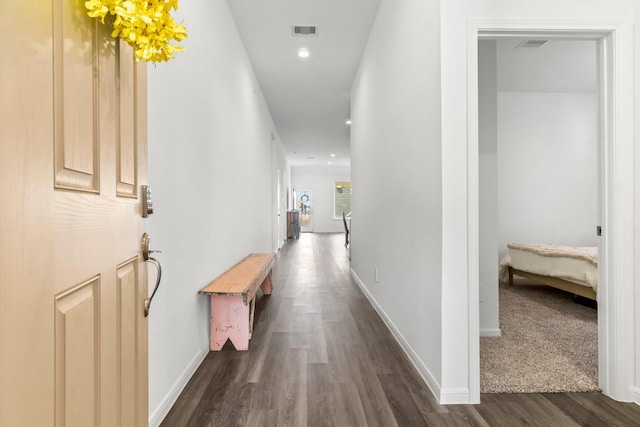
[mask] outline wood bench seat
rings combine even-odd
[[[211,298],[211,324],[210,347],[211,351],[219,351],[229,338],[237,350],[248,350],[249,342],[252,334],[256,292],[259,286],[265,295],[270,295],[272,291],[271,272],[276,257],[271,253],[249,255],[199,291],[203,294],[209,294]]]

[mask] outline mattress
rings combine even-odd
[[[542,244],[514,244],[508,244],[508,250],[500,263],[500,279],[505,282],[508,280],[508,267],[510,266],[516,269],[536,274],[555,277],[593,288],[597,292],[598,279],[597,264],[597,247],[576,247]]]

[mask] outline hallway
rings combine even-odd
[[[320,234],[304,233],[298,241],[288,241],[280,252],[273,273],[274,293],[268,297],[258,297],[253,337],[248,352],[236,352],[229,343],[219,352],[209,353],[163,422],[162,426],[379,426],[440,426],[585,425],[640,425],[640,406],[615,402],[597,393],[566,394],[484,395],[482,405],[439,405],[382,321],[352,280],[342,234]]]

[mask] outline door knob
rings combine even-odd
[[[156,259],[150,256],[151,253],[160,253],[161,251],[154,250],[150,250],[150,238],[148,234],[144,233],[142,237],[142,249],[143,259],[148,262],[154,265],[157,269],[157,273],[156,282],[151,296],[144,300],[144,316],[148,317],[152,301],[159,287],[161,280],[162,274],[162,270],[160,262]]]

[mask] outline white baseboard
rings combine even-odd
[[[157,408],[152,413],[149,418],[149,427],[158,427],[166,416],[176,401],[188,382],[209,352],[208,346],[207,348],[197,353],[176,381],[173,386]]]
[[[481,328],[480,331],[480,337],[500,337],[501,335],[501,329],[499,328]]]
[[[436,379],[397,328],[385,312],[380,306],[353,269],[351,269],[351,274],[354,280],[382,319],[394,337],[419,373],[422,378],[436,398],[440,400],[443,392],[440,385]],[[468,402],[469,394],[467,389],[467,398],[466,402]]]
[[[461,388],[459,389],[442,389],[440,396],[439,403],[443,405],[450,404],[470,404],[470,392],[468,388]]]
[[[639,405],[640,405],[640,387],[633,387],[631,391],[631,397],[633,401],[634,402]]]

